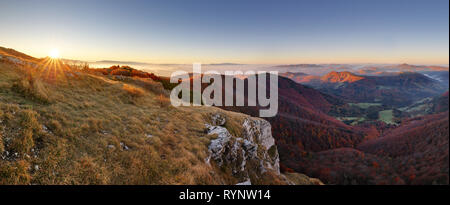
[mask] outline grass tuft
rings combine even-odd
[[[125,103],[128,103],[136,105],[140,103],[141,102],[141,98],[145,96],[145,91],[141,88],[131,85],[127,84],[123,84],[123,88],[121,88],[125,91],[125,95],[123,95],[123,99]]]
[[[37,77],[32,75],[27,75],[27,76],[20,79],[15,82],[12,87],[13,91],[14,91],[23,95],[23,96],[35,101],[42,103],[50,103],[51,99],[49,90],[43,81]]]

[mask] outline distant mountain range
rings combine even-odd
[[[389,75],[369,76],[357,75],[346,71],[342,72],[333,71],[323,76],[313,76],[302,73],[284,73],[283,75],[292,79],[299,83],[311,86],[327,94],[340,97],[349,102],[381,103],[387,105],[396,107],[408,105],[416,101],[426,97],[430,97],[438,95],[448,90],[448,81],[442,76],[448,76],[448,71],[429,71],[423,74],[418,72],[399,72]]]
[[[449,71],[448,65],[421,65],[399,64],[295,64],[291,65],[277,65],[272,67],[273,69],[278,70],[282,73],[303,73],[309,75],[317,76],[321,76],[325,75],[331,71],[342,72],[350,72],[355,74],[368,75],[387,75],[394,72],[415,72],[438,71]]]

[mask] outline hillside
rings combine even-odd
[[[421,73],[428,77],[433,79],[445,85],[449,85],[449,72],[448,70],[446,71],[431,71],[419,72]]]
[[[448,90],[448,85],[428,77],[420,73],[410,72],[398,73],[394,75],[380,76],[358,76],[348,73],[340,73],[332,72],[322,77],[329,81],[321,81],[318,84],[316,81],[309,83],[305,82],[305,84],[310,85],[325,93],[342,98],[349,102],[363,103],[381,103],[381,104],[393,107],[400,107],[409,105],[418,100],[428,97],[432,97]]]
[[[429,114],[434,114],[442,112],[448,111],[449,107],[449,102],[448,91],[443,94],[433,97],[425,98],[405,107],[399,108],[403,113],[404,111],[404,115],[412,117],[419,116],[421,116]]]
[[[364,79],[364,77],[360,76],[358,76],[349,72],[337,72],[333,71],[321,77],[320,80],[324,83],[351,83]]]
[[[427,164],[426,160],[415,157],[421,155],[420,151],[410,153],[401,160],[365,149],[365,144],[389,137],[389,133],[404,127],[401,117],[399,122],[400,126],[386,122],[378,122],[366,123],[356,126],[347,125],[326,114],[336,107],[340,107],[348,104],[338,99],[292,81],[283,77],[279,77],[279,110],[277,116],[265,119],[271,123],[273,132],[280,154],[281,169],[286,172],[296,171],[318,178],[328,184],[448,184],[448,178],[442,178],[448,171],[443,163],[448,145],[445,141],[448,137],[448,132],[438,123],[430,122],[426,130],[416,132],[429,141],[430,136],[438,137],[440,142],[429,146],[426,150],[441,150],[429,154],[439,160]],[[417,179],[410,179],[410,172],[403,168],[410,167],[432,169],[443,168],[439,171],[434,171],[430,174],[426,172],[416,172]],[[366,109],[373,109],[373,105],[381,109],[376,108],[376,116],[388,121],[383,114],[386,112],[382,106],[367,103],[354,105]],[[236,111],[253,115],[257,115],[257,107],[223,107],[223,109]],[[385,150],[405,150],[403,146]],[[407,137],[402,133],[399,137]],[[415,145],[420,141],[414,141]],[[429,179],[420,180],[425,177]],[[435,116],[430,119],[437,119]],[[380,148],[382,152],[385,148]]]
[[[359,145],[358,149],[365,151],[363,152],[374,154],[383,157],[387,157],[392,160],[392,166],[408,184],[449,184],[449,152],[448,148],[449,144],[449,111],[438,114],[409,119],[403,122],[401,126],[391,131],[381,138],[374,140],[365,142]]]
[[[17,51],[13,49],[9,48],[1,47],[0,45],[0,59],[5,58],[9,58],[10,60],[17,59],[21,59],[21,60],[34,62],[38,60],[38,59],[35,58],[25,54]]]
[[[273,135],[279,150],[282,169],[287,172],[301,170],[305,172],[315,170],[317,166],[303,166],[305,162],[311,159],[304,157],[321,151],[347,147],[355,147],[364,140],[366,134],[365,130],[349,126],[338,120],[326,114],[330,110],[332,106],[342,104],[342,101],[327,95],[283,77],[279,77],[278,81],[279,83],[279,103],[278,114],[274,117],[264,118],[271,123]],[[256,116],[258,107],[221,107],[224,109],[240,112]]]
[[[310,83],[315,81],[319,81],[320,80],[320,76],[309,75],[305,73],[297,72],[299,73],[287,72],[285,73],[279,73],[279,75],[290,79],[298,83]]]
[[[38,62],[37,66],[23,66],[24,63],[0,59],[0,184],[235,184],[240,183],[263,184],[290,184],[294,183],[279,173],[278,154],[270,129],[270,124],[264,120],[237,113],[229,112],[214,108],[187,107],[175,108],[171,106],[167,96],[168,91],[159,83],[149,78],[104,76],[79,67],[68,66],[55,60],[42,59],[49,62]],[[299,175],[293,180],[311,184],[319,183],[303,175]]]
[[[280,154],[280,165],[281,171],[289,173],[298,170],[309,171],[317,169],[313,166],[301,166],[305,156],[322,151],[346,147],[356,147],[359,143],[363,141],[366,135],[367,130],[349,126],[338,120],[326,114],[334,106],[343,104],[342,101],[331,96],[322,93],[309,87],[304,86],[284,77],[279,77],[278,83],[279,87],[279,107],[277,116],[265,119],[270,122],[273,135]],[[258,116],[259,107],[219,107],[223,109],[248,114],[252,116]],[[248,85],[247,79],[244,79],[244,86]],[[203,88],[208,85],[203,83]]]

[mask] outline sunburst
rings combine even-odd
[[[42,59],[38,64],[38,72],[37,74],[42,78],[47,80],[48,81],[53,81],[58,80],[67,81],[67,76],[65,75],[71,75],[73,76],[74,74],[71,68],[67,65],[60,59],[60,55],[58,49],[52,49],[49,54],[49,57]]]
[[[50,57],[54,59],[58,59],[59,57],[59,50],[55,48],[51,50],[49,54]]]

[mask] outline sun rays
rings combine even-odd
[[[56,55],[42,59],[37,65],[37,69],[35,74],[41,78],[46,80],[47,81],[53,82],[58,81],[67,82],[67,77],[70,76],[74,76],[76,75],[71,67],[58,58],[59,57],[59,53],[53,53]]]

